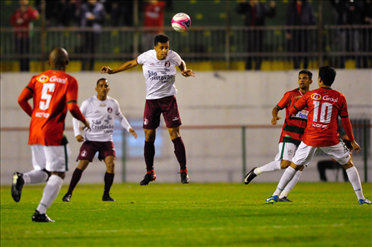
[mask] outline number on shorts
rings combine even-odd
[[[43,86],[41,98],[43,100],[45,100],[45,103],[44,101],[40,101],[39,107],[41,110],[45,110],[49,108],[50,103],[52,96],[50,93],[54,92],[55,86],[55,84],[53,83],[44,83]]]
[[[332,114],[332,110],[333,106],[331,103],[325,102],[322,103],[320,108],[320,120],[319,117],[319,101],[313,101],[314,107],[313,121],[317,123],[319,118],[319,122],[324,123],[330,123]]]

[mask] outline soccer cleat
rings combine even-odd
[[[188,174],[187,169],[185,170],[181,170],[180,175],[181,179],[181,183],[184,184],[188,184],[190,181]]]
[[[281,197],[283,198],[279,198],[278,202],[293,202],[291,200],[286,197]]]
[[[274,196],[272,196],[265,200],[265,203],[268,204],[273,204],[277,202],[278,202],[278,196],[276,195]]]
[[[144,178],[140,183],[141,187],[143,185],[147,185],[151,182],[155,181],[156,179],[156,175],[152,170],[152,173],[147,173],[144,177]]]
[[[32,221],[37,222],[55,222],[55,221],[51,219],[45,214],[40,214],[38,210],[35,210],[35,212],[32,217]]]
[[[67,193],[66,193],[62,199],[62,201],[66,202],[70,202],[72,195],[73,194]]]
[[[253,167],[255,168],[251,168],[253,169],[247,173],[244,178],[244,182],[246,185],[250,183],[257,175],[254,172],[254,170],[258,167]]]
[[[109,194],[107,195],[104,194],[102,197],[102,201],[117,201],[111,197],[110,196]]]
[[[15,202],[19,202],[21,198],[22,189],[24,184],[23,174],[16,172],[12,174],[14,175],[13,176],[11,190],[11,194]]]
[[[359,199],[359,201],[358,201],[360,205],[367,204],[372,204],[372,202],[370,200],[366,199]]]

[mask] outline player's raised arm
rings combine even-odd
[[[111,68],[107,66],[103,66],[101,69],[101,73],[115,74],[116,73],[130,69],[138,65],[137,60],[135,59],[133,60],[131,60],[125,63],[119,67],[115,69],[111,69]]]
[[[186,67],[186,63],[182,60],[180,65],[178,66],[181,71],[181,73],[184,77],[188,77],[191,76],[195,77],[195,73],[190,69],[187,69]]]

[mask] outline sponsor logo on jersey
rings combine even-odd
[[[36,112],[35,115],[35,117],[44,118],[49,118],[50,114],[49,113],[41,112]]]
[[[160,73],[165,74],[160,76],[159,75],[158,77],[157,72],[152,71],[148,70],[148,76],[150,79],[151,80],[157,80],[163,82],[161,83],[165,83],[172,79],[175,76],[173,75],[164,75],[166,74],[163,72]]]
[[[60,78],[56,76],[51,76],[53,77],[50,77],[49,81],[51,82],[55,82],[59,83],[64,84],[67,82],[67,78]]]
[[[327,95],[324,95],[323,98],[324,101],[327,101],[336,102],[334,103],[338,102],[338,98],[331,98]]]
[[[320,94],[314,93],[311,95],[311,98],[314,100],[320,100],[322,97]]]
[[[107,110],[108,113],[110,113],[114,110],[110,107],[108,107]]]
[[[317,123],[313,123],[312,126],[312,127],[319,128],[326,128],[329,126],[327,125]]]
[[[166,61],[164,65],[166,66],[164,67],[170,67],[170,62],[168,61],[167,62]]]
[[[294,118],[298,118],[302,119],[307,120],[308,115],[308,111],[306,110],[301,110],[303,111],[298,112],[294,115],[293,116]]]
[[[49,79],[50,78],[46,75],[43,74],[36,78],[37,80],[38,81],[41,83],[44,83],[48,81]]]

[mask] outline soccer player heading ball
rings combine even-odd
[[[175,97],[177,90],[175,86],[176,66],[181,70],[181,74],[185,77],[191,76],[195,77],[195,73],[190,69],[186,69],[186,64],[176,52],[170,50],[169,39],[165,34],[158,34],[154,40],[154,48],[139,55],[136,59],[128,61],[116,69],[112,69],[107,66],[101,67],[101,73],[113,74],[130,69],[140,64],[146,81],[146,87],[147,91],[145,108],[143,120],[143,126],[145,134],[144,156],[146,165],[147,172],[140,184],[141,185],[146,185],[150,182],[155,181],[156,177],[154,170],[154,164],[155,148],[154,144],[156,133],[156,129],[159,125],[160,121],[160,116],[162,113],[171,139],[174,144],[175,154],[180,166],[181,183],[188,184],[190,180],[189,179],[186,163],[186,154],[185,147],[180,134],[181,119],[178,110],[177,102]]]

